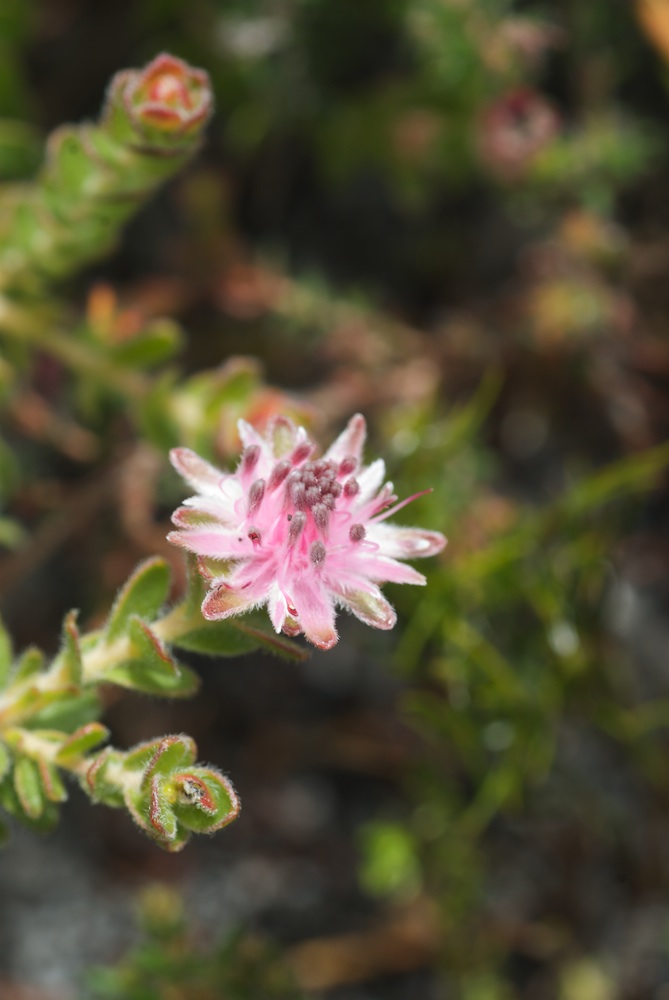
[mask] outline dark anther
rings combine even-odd
[[[361,541],[365,538],[366,532],[364,525],[356,523],[351,525],[349,533],[350,539],[352,542],[356,543]]]

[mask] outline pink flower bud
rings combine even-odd
[[[110,103],[122,107],[134,131],[154,136],[158,133],[171,138],[185,137],[201,130],[211,114],[213,105],[209,77],[205,71],[193,68],[179,58],[166,54],[160,54],[142,70],[125,70],[117,74],[111,82],[109,95]]]

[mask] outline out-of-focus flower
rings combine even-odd
[[[520,59],[532,68],[537,68],[550,50],[558,48],[566,42],[566,33],[556,25],[533,18],[525,17],[510,17],[502,24],[500,33],[508,54],[510,68]]]
[[[238,427],[244,449],[235,473],[224,474],[188,449],[176,449],[170,454],[174,467],[197,492],[172,517],[177,529],[168,535],[170,541],[200,556],[200,567],[210,586],[201,608],[205,619],[224,619],[266,604],[274,629],[293,636],[302,633],[315,645],[326,650],[336,644],[335,607],[342,606],[368,625],[387,630],[395,625],[396,613],[377,586],[384,582],[424,584],[426,578],[399,560],[435,555],[447,544],[441,533],[385,524],[387,518],[415,497],[397,503],[391,482],[384,485],[385,467],[381,459],[366,467],[361,462],[366,430],[364,418],[357,414],[321,459],[313,459],[315,447],[305,430],[284,417],[276,418],[265,437],[242,420]]]
[[[500,176],[511,179],[521,176],[537,154],[557,135],[560,122],[557,112],[539,93],[527,88],[521,88],[505,95],[488,108],[480,122],[478,140],[479,149],[482,157],[489,167]]]
[[[210,116],[213,105],[209,78],[206,72],[193,68],[179,58],[166,54],[160,54],[142,70],[125,70],[117,73],[110,84],[109,95],[109,107],[120,107],[135,130],[141,134],[148,131],[152,136],[158,133],[176,138],[188,136],[200,130]]]

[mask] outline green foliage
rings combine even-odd
[[[200,935],[189,930],[180,897],[171,889],[156,884],[143,893],[141,912],[143,941],[115,967],[94,969],[90,974],[81,1000],[186,1000],[224,998],[228,1000],[305,1000],[280,958],[269,945],[236,931],[229,933],[217,944],[205,946]]]
[[[374,896],[432,897],[445,928],[440,958],[453,994],[468,1000],[503,1000],[516,992],[508,930],[489,929],[489,905],[509,829],[533,848],[558,814],[581,811],[577,833],[604,857],[608,835],[621,856],[636,855],[643,816],[622,821],[600,807],[600,791],[564,749],[574,731],[613,754],[622,774],[660,816],[665,798],[667,699],[646,692],[602,618],[622,532],[635,497],[651,488],[667,463],[666,429],[660,392],[666,381],[662,240],[665,144],[661,68],[635,26],[642,4],[427,0],[374,2],[199,0],[196,13],[174,0],[141,0],[124,22],[126,51],[166,43],[210,70],[219,108],[209,160],[171,198],[179,232],[153,234],[163,251],[157,300],[194,323],[193,334],[154,312],[141,263],[155,251],[139,230],[102,309],[94,287],[84,311],[78,295],[56,302],[52,289],[115,247],[126,220],[195,153],[210,104],[201,75],[187,77],[196,114],[177,124],[168,106],[157,119],[148,105],[154,81],[124,71],[114,79],[100,123],[62,127],[49,138],[44,166],[32,183],[42,147],[34,125],[20,119],[45,89],[39,68],[61,12],[46,32],[39,5],[7,0],[0,11],[0,178],[17,182],[0,189],[0,408],[4,419],[0,452],[0,544],[33,558],[27,525],[35,526],[69,489],[80,475],[107,476],[107,463],[135,448],[186,445],[216,461],[236,451],[235,419],[263,421],[288,401],[263,385],[258,360],[228,358],[234,349],[265,356],[274,379],[300,388],[321,407],[313,421],[340,422],[344,409],[369,408],[400,495],[435,487],[415,504],[415,522],[447,530],[452,546],[431,569],[425,591],[388,588],[403,625],[392,638],[402,717],[414,734],[399,802],[361,831],[363,887]],[[95,800],[127,811],[163,848],[178,850],[192,832],[210,832],[235,816],[235,794],[217,770],[197,765],[189,736],[162,737],[129,750],[108,747],[98,690],[107,684],[153,695],[187,697],[199,683],[182,654],[232,657],[260,648],[299,662],[304,650],[270,630],[263,614],[212,624],[201,619],[202,582],[192,571],[187,596],[170,608],[168,566],[152,558],[130,578],[103,626],[80,636],[74,615],[66,618],[60,650],[52,660],[33,647],[14,659],[8,635],[0,631],[0,805],[36,830],[53,826],[71,774]],[[212,955],[164,927],[118,969],[97,974],[97,995],[129,1000],[294,996],[263,950],[236,937]],[[550,441],[535,463],[505,452],[505,416],[535,400],[550,411]],[[614,989],[599,961],[568,956],[548,989],[570,999]],[[174,499],[174,484],[136,484],[147,517],[120,542],[154,552],[152,532]],[[281,272],[276,261],[305,261],[326,273],[299,278]],[[69,450],[60,424],[89,434],[90,451]],[[104,525],[112,547],[141,502]],[[74,93],[91,79],[84,59],[66,75]],[[545,462],[566,487],[523,478]],[[31,117],[46,121],[67,102],[60,91]],[[589,475],[602,453],[631,455]],[[272,249],[273,267],[259,263],[250,241]],[[439,395],[472,401],[443,415]],[[330,285],[332,276],[355,285],[357,298]],[[170,366],[181,351],[186,376]],[[571,951],[585,947],[576,929]]]
[[[623,520],[630,495],[650,489],[666,471],[669,460],[666,444],[615,462],[590,474],[545,505],[524,508],[508,504],[503,525],[485,524],[485,505],[466,514],[482,491],[490,466],[475,438],[491,398],[486,389],[464,409],[447,418],[437,418],[428,404],[414,412],[414,425],[401,424],[419,442],[398,468],[401,493],[431,479],[435,492],[421,500],[427,523],[443,523],[455,548],[428,571],[428,586],[419,599],[404,591],[397,596],[409,619],[396,650],[396,662],[408,684],[400,699],[404,718],[422,742],[422,754],[411,763],[407,786],[415,807],[401,821],[373,823],[363,828],[361,882],[369,892],[399,898],[423,891],[440,904],[448,939],[446,963],[467,996],[480,967],[492,954],[475,950],[465,959],[466,943],[479,925],[495,841],[495,830],[503,823],[529,823],[547,807],[543,796],[560,795],[566,781],[572,808],[593,808],[565,751],[562,735],[568,727],[589,726],[592,739],[615,739],[624,750],[644,754],[649,775],[657,774],[668,718],[664,700],[646,701],[637,691],[621,654],[613,657],[601,614],[607,583],[611,542]],[[474,527],[481,537],[472,545],[461,535]],[[495,988],[505,989],[504,981],[493,974]],[[649,734],[659,734],[653,749]]]
[[[230,783],[221,773],[210,767],[195,766],[197,747],[187,736],[168,736],[139,746],[125,753],[107,749],[91,759],[83,783],[93,800],[112,807],[125,806],[137,824],[162,847],[170,851],[182,850],[192,833],[212,833],[233,821],[239,813],[239,801]]]
[[[161,737],[126,752],[109,748],[94,752],[110,733],[97,719],[101,710],[97,695],[100,684],[111,684],[137,691],[174,697],[192,696],[199,683],[197,675],[172,657],[168,643],[215,655],[237,655],[265,645],[286,657],[301,658],[302,654],[290,640],[276,640],[265,627],[249,625],[246,630],[222,629],[203,623],[196,599],[199,583],[192,581],[185,601],[162,613],[171,583],[166,561],[152,558],[137,568],[120,592],[103,629],[80,636],[74,611],[65,617],[60,651],[48,666],[39,650],[29,649],[14,663],[8,634],[0,630],[0,805],[12,815],[39,830],[53,827],[58,815],[56,806],[68,797],[58,769],[74,774],[93,801],[128,810],[137,824],[163,848],[174,852],[184,846],[192,833],[212,833],[233,821],[239,812],[239,801],[228,779],[213,767],[196,765],[196,746],[188,736]]]
[[[160,184],[180,169],[198,147],[199,138],[212,106],[206,76],[177,60],[161,57],[142,71],[124,71],[112,80],[99,126],[62,127],[49,138],[46,163],[35,184],[5,188],[0,198],[0,290],[38,293],[44,283],[67,277],[90,261],[111,251],[124,224],[145,198]],[[185,92],[180,109],[173,101],[163,103],[153,94],[161,79],[173,80],[178,75]],[[156,354],[145,339],[143,353]],[[137,361],[137,344],[132,358]]]

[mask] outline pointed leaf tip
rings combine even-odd
[[[133,616],[143,619],[153,620],[163,606],[167,598],[171,580],[169,567],[166,561],[160,558],[152,558],[139,565],[118,594],[106,626],[106,638],[110,642],[124,635]]]

